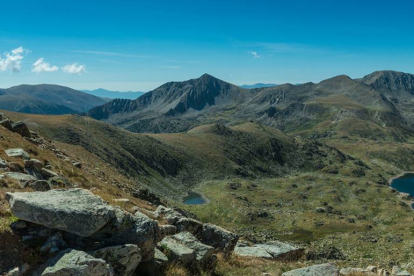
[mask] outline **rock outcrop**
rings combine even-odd
[[[114,208],[106,203],[99,197],[86,190],[80,189],[70,189],[68,190],[52,190],[44,192],[33,192],[7,193],[6,197],[9,202],[12,213],[20,219],[38,224],[54,229],[62,230],[83,237],[87,237],[93,234],[99,230],[115,217],[115,212]]]
[[[93,256],[85,252],[72,249],[68,249],[60,252],[57,256],[51,259],[45,264],[45,268],[40,269],[35,275],[38,276],[72,276],[76,275],[101,276],[111,276],[115,275],[111,266],[106,263],[103,259],[93,257]]]
[[[332,264],[327,263],[329,264],[324,264],[311,266],[303,268],[297,269],[287,272],[283,273],[282,276],[338,276],[339,274],[339,270]]]
[[[97,250],[90,254],[97,258],[104,259],[107,263],[111,265],[114,271],[114,275],[125,276],[130,276],[133,274],[140,262],[142,257],[141,255],[141,251],[137,245],[129,244],[124,245],[107,247]]]

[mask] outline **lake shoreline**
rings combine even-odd
[[[192,193],[199,195],[199,196],[203,201],[203,203],[195,204],[191,204],[185,203],[185,197],[183,197],[183,204],[190,206],[193,205],[202,205],[209,204],[210,202],[210,200],[202,193],[198,191],[189,191],[188,190],[187,195],[191,195],[189,194]]]
[[[403,177],[405,175],[409,174],[413,174],[414,176],[414,172],[412,171],[405,171],[393,177],[388,180],[388,184],[389,188],[394,189],[401,195],[402,194],[408,194],[413,197],[414,197],[414,195],[411,195],[408,193],[401,192],[391,186],[392,182],[396,179]],[[414,202],[414,198],[410,200],[405,200],[400,197],[402,200],[410,206],[410,209],[414,211],[414,206],[413,208]]]

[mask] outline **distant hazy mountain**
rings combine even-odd
[[[89,110],[90,108],[104,104],[106,101],[98,97],[66,87],[55,85],[41,84],[43,85],[21,85],[5,89],[0,89],[0,109],[26,113],[41,114],[61,114],[80,113]]]
[[[101,88],[97,88],[99,89],[91,90],[82,90],[83,92],[99,97],[103,98],[116,99],[131,99],[131,100],[135,99],[144,94],[144,92],[134,92],[130,91],[124,92],[116,91],[112,91]]]
[[[258,83],[254,84],[248,85],[247,84],[239,86],[242,88],[249,89],[259,88],[270,87],[278,86],[277,85],[279,84],[263,83]]]

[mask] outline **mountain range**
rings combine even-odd
[[[247,85],[247,84],[239,86],[242,88],[249,89],[261,88],[268,87],[272,87],[277,86],[277,84],[267,83],[257,83],[255,84]]]
[[[96,119],[102,120],[135,132],[148,132],[157,133],[186,131],[196,126],[211,123],[218,123],[230,125],[251,120],[289,132],[312,130],[312,133],[319,130],[313,126],[321,125],[324,132],[340,132],[340,127],[348,127],[343,123],[352,121],[354,126],[363,122],[368,123],[371,127],[378,126],[392,127],[396,131],[391,135],[398,136],[411,134],[414,126],[413,99],[414,75],[392,71],[378,71],[359,79],[353,79],[344,75],[338,76],[316,83],[307,83],[298,85],[286,84],[271,87],[252,89],[245,89],[218,79],[210,75],[205,74],[199,78],[181,82],[169,82],[147,93],[135,100],[117,99],[100,106],[91,109],[86,114]],[[316,135],[325,135],[320,133]]]
[[[97,88],[99,89],[89,90],[80,90],[83,92],[102,98],[107,99],[135,99],[139,97],[145,93],[143,92],[139,92],[127,91],[123,92],[117,91],[112,91],[101,88]]]
[[[63,86],[46,84],[42,84],[40,85],[22,85],[16,86],[6,89],[0,89],[0,109],[20,112],[24,113],[45,114],[67,114],[84,112],[93,107],[106,103],[107,101],[101,98]]]

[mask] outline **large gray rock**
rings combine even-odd
[[[235,234],[218,226],[211,224],[205,223],[203,227],[202,231],[200,235],[200,239],[203,244],[209,245],[227,254],[233,251],[239,238],[238,235]]]
[[[208,261],[211,256],[212,256],[214,252],[214,248],[211,246],[206,245],[202,244],[199,240],[190,233],[188,232],[182,232],[175,235],[171,237],[187,247],[195,251],[196,256],[196,260],[200,262],[204,262]]]
[[[37,180],[37,178],[31,175],[26,174],[17,172],[6,172],[0,175],[0,179],[2,179],[6,177],[19,181],[22,184],[28,181],[30,182],[30,181],[32,182]]]
[[[19,121],[15,123],[12,123],[11,131],[15,132],[19,134],[23,137],[31,138],[31,134],[30,131],[25,123],[21,121]]]
[[[262,258],[271,259],[273,258],[265,249],[253,246],[236,246],[234,250],[234,253],[239,256],[245,257],[249,257]]]
[[[28,160],[30,159],[30,155],[27,152],[20,148],[11,148],[13,149],[9,149],[5,150],[5,153],[10,157],[17,157],[22,158]]]
[[[49,276],[82,276],[86,275],[91,276],[110,276],[115,275],[110,265],[109,265],[102,259],[96,258],[89,254],[85,252],[72,249],[68,249],[60,252],[57,256],[53,258],[46,263],[46,268],[43,268],[34,275]]]
[[[159,242],[157,246],[168,258],[170,260],[181,262],[186,264],[194,262],[196,259],[196,255],[195,251],[189,248],[178,241],[171,237],[166,237],[160,242]]]
[[[63,190],[60,189],[43,192],[33,192],[7,193],[6,197],[10,205],[12,213],[17,217],[23,220],[38,224],[54,229],[62,230],[83,237],[87,237],[95,233],[115,217],[115,212],[114,208],[106,203],[99,197],[84,189],[73,189]]]
[[[194,219],[183,217],[182,217],[175,220],[174,225],[177,229],[178,232],[182,232],[186,231],[189,232],[194,235],[199,236],[203,228],[203,223],[202,223],[199,221]]]
[[[304,249],[293,246],[289,244],[277,241],[274,241],[268,244],[257,244],[254,246],[265,249],[274,259],[289,261],[295,261],[299,259],[303,256],[304,252]]]
[[[129,276],[133,274],[140,262],[142,257],[141,255],[141,251],[137,245],[127,244],[123,245],[107,247],[97,250],[90,254],[97,258],[103,259],[113,267],[115,275],[124,276]]]
[[[311,266],[303,268],[297,269],[287,272],[283,273],[282,276],[338,276],[339,272],[337,268],[332,264],[327,263],[329,264],[324,264]]]
[[[115,218],[108,223],[108,224],[92,236],[90,238],[96,241],[104,241],[106,245],[136,244],[141,249],[142,261],[147,261],[153,258],[155,246],[160,239],[160,232],[157,221],[151,219],[147,216],[139,212],[137,212],[133,215],[119,208],[115,208],[116,213]]]

